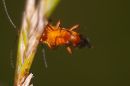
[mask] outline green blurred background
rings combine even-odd
[[[74,49],[73,54],[69,55],[64,48],[59,48],[53,51],[49,49],[45,46],[44,48],[46,53],[46,57],[48,65],[47,69],[45,68],[43,60],[41,51],[43,47],[39,46],[32,66],[31,71],[35,76],[32,81],[35,86],[130,86],[130,29],[130,0],[62,0],[58,6],[55,10],[50,18],[52,19],[52,23],[54,24],[60,19],[63,27],[70,27],[76,24],[80,24],[80,28],[79,32],[89,37],[91,42],[94,47],[93,49]],[[2,1],[0,0],[0,86],[12,86],[13,82],[14,70],[11,66],[12,62],[11,61],[15,62],[17,43],[17,33],[11,25],[8,20],[3,8]],[[21,24],[22,14],[25,4],[25,0],[6,0],[6,2],[10,16],[11,16],[14,22],[19,28]],[[10,53],[10,52],[12,52],[12,57]]]

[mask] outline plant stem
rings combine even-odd
[[[21,28],[19,36],[18,47],[17,56],[17,60],[15,74],[15,79],[14,86],[28,86],[31,79],[33,75],[34,74],[29,73],[30,68],[34,58],[39,42],[40,37],[43,31],[47,21],[47,17],[49,17],[59,0],[39,0],[39,2],[35,7],[35,0],[27,0],[26,6],[25,10],[23,14],[23,19]]]

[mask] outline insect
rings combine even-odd
[[[72,47],[80,47],[78,48],[86,47],[91,48],[91,45],[88,39],[89,38],[86,38],[80,34],[76,31],[79,27],[79,25],[74,25],[73,27],[69,28],[62,28],[60,25],[60,21],[58,21],[56,25],[57,26],[52,26],[51,24],[47,24],[45,28],[44,29],[43,33],[40,39],[40,42],[43,44],[48,44],[46,45],[50,48],[55,48],[61,46],[65,46],[67,50],[71,55],[72,53]]]

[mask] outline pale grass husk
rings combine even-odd
[[[18,47],[17,57],[17,61],[15,75],[15,81],[14,86],[29,86],[30,81],[33,76],[33,75],[31,72],[29,75],[29,71],[35,55],[39,41],[41,35],[47,22],[47,18],[51,13],[58,2],[60,0],[53,0],[53,2],[50,1],[52,0],[39,0],[39,2],[35,7],[35,0],[27,0],[27,1],[24,13],[23,14],[23,19],[21,28],[19,36]]]

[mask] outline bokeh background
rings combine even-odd
[[[60,19],[63,27],[70,27],[76,24],[80,24],[80,28],[79,32],[90,38],[91,44],[95,47],[92,49],[74,49],[72,55],[69,55],[66,50],[62,47],[55,50],[51,50],[44,46],[48,66],[47,70],[45,67],[41,50],[44,48],[41,46],[39,46],[32,66],[31,71],[35,76],[32,81],[35,86],[130,86],[130,1],[128,0],[62,0],[58,6],[53,13],[50,18],[54,24]],[[14,29],[9,22],[6,15],[2,4],[2,0],[0,0],[0,86],[12,86],[13,84],[14,72],[14,68],[12,68],[12,64],[15,64],[15,61],[18,35],[17,30]],[[6,0],[8,10],[11,17],[14,22],[19,28],[21,24],[22,14],[26,0]]]

